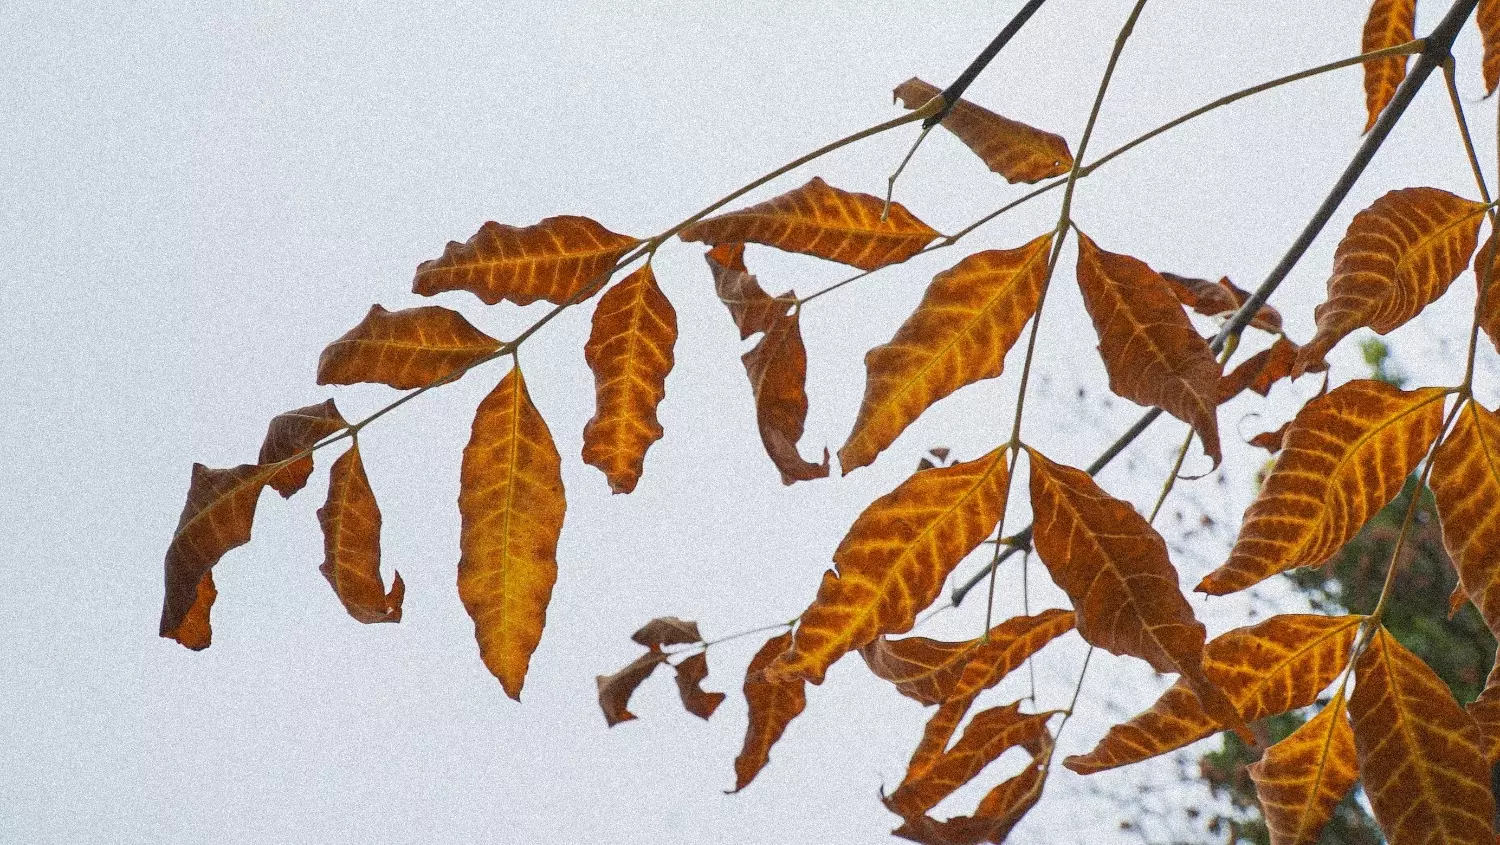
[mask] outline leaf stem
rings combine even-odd
[[[1488,205],[1492,201],[1469,129],[1456,83],[1454,63],[1450,54],[1443,63],[1444,78],[1458,130],[1482,200]],[[1488,257],[1482,252],[1476,256],[1476,261],[1483,262],[1483,271],[1477,269],[1480,265],[1476,263],[1477,292],[1474,315],[1470,331],[1462,389],[1465,396],[1472,396],[1472,385],[1480,326],[1489,289],[1494,263],[1493,247]],[[1489,213],[1491,224],[1492,240],[1495,232],[1500,230],[1500,217],[1492,206]]]
[[[1043,4],[1046,0],[1029,0],[958,77],[939,95],[943,102],[940,110],[926,118],[924,128],[929,129],[942,121],[976,78]]]

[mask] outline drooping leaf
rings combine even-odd
[[[714,247],[705,255],[715,282],[716,293],[729,310],[743,340],[756,333],[768,331],[790,311],[795,299],[791,292],[773,298],[761,288],[755,276],[748,272],[743,259],[744,243],[725,243]]]
[[[548,428],[529,397],[520,368],[515,366],[480,404],[474,419],[471,436],[463,455],[459,501],[462,552],[458,570],[458,593],[473,620],[483,662],[501,683],[507,695],[518,701],[530,659],[542,635],[546,610],[557,574],[556,551],[566,508],[558,454]]]
[[[1034,753],[1034,759],[1023,771],[992,788],[981,801],[973,816],[957,816],[940,822],[926,815],[908,820],[892,833],[896,836],[926,845],[978,845],[982,843],[1004,843],[1013,828],[1041,797],[1047,774],[1046,759],[1050,751],[1050,743],[1043,743]]]
[[[1500,262],[1495,261],[1496,238],[1492,234],[1478,252],[1474,261],[1476,288],[1482,292],[1483,299],[1477,314],[1477,321],[1496,349],[1500,351],[1500,265],[1490,270],[1488,289],[1484,289],[1486,282],[1484,269],[1487,255],[1492,265]],[[1497,10],[1496,15],[1500,18],[1500,0],[1493,0]],[[1496,26],[1500,27],[1498,20]]]
[[[1255,721],[1307,706],[1344,670],[1363,616],[1328,617],[1319,615],[1282,614],[1252,626],[1231,630],[1207,643],[1203,662],[1205,674],[1221,688],[1246,721]],[[1079,774],[1089,774],[1135,763],[1185,746],[1226,727],[1206,712],[1189,684],[1179,679],[1151,708],[1123,724],[1114,726],[1090,753],[1068,757],[1063,764]]]
[[[966,385],[1002,374],[1005,356],[1036,309],[1045,277],[1052,237],[1050,233],[1014,250],[993,250],[974,254],[934,278],[921,303],[889,342],[866,353],[867,380],[863,402],[849,438],[838,453],[844,475],[870,463],[931,405]]]
[[[637,658],[621,670],[611,675],[596,675],[599,704],[609,727],[638,718],[628,708],[629,699],[642,682],[652,674],[656,667],[666,661],[667,655],[654,647]]]
[[[976,714],[952,749],[947,750],[935,761],[919,770],[910,771],[897,790],[885,799],[886,807],[908,820],[922,815],[960,787],[979,775],[985,767],[1011,748],[1037,743],[1048,731],[1047,722],[1056,713],[1024,714],[1019,711],[1020,701],[1006,706],[987,709]]]
[[[1383,335],[1409,321],[1442,294],[1467,265],[1474,251],[1485,206],[1436,188],[1420,187],[1391,191],[1355,216],[1335,252],[1334,269],[1327,284],[1328,300],[1316,307],[1317,332],[1300,351],[1294,377],[1322,363],[1328,351],[1350,332],[1366,326]]]
[[[1323,829],[1333,816],[1336,807],[1358,778],[1358,761],[1353,731],[1345,712],[1345,699],[1341,690],[1318,715],[1266,750],[1261,760],[1249,767],[1248,772],[1254,782],[1270,833],[1271,845],[1316,845]]]
[[[748,704],[748,728],[742,749],[734,762],[736,777],[735,793],[744,789],[768,763],[770,750],[781,737],[789,722],[802,712],[806,704],[805,682],[801,679],[777,680],[768,677],[765,669],[792,645],[792,635],[790,631],[769,639],[755,655],[747,668],[743,690]]]
[[[1283,336],[1278,338],[1270,347],[1254,354],[1221,379],[1219,387],[1219,400],[1222,404],[1246,389],[1250,389],[1262,396],[1268,396],[1271,387],[1277,382],[1289,376],[1297,357],[1299,346]]]
[[[316,512],[324,534],[325,560],[320,569],[351,616],[362,623],[400,622],[405,586],[398,571],[394,574],[391,590],[387,595],[380,573],[380,548],[381,514],[364,468],[357,441],[332,465],[326,504]]]
[[[1459,413],[1453,429],[1436,451],[1429,482],[1436,501],[1445,547],[1457,570],[1463,590],[1474,603],[1492,631],[1500,631],[1500,416],[1469,400]]]
[[[531,227],[517,227],[486,221],[466,243],[449,242],[441,258],[425,261],[418,266],[413,285],[414,293],[429,296],[445,291],[466,290],[490,305],[506,300],[523,306],[541,299],[558,305],[582,296],[585,288],[602,286],[605,276],[625,253],[640,243],[640,239],[611,232],[591,219],[567,215],[548,218]]]
[[[1074,161],[1065,138],[1005,117],[960,98],[941,123],[982,160],[988,168],[1013,184],[1018,182],[1031,183],[1068,172]],[[894,89],[893,95],[907,110],[919,108],[940,93],[940,89],[914,77]]]
[[[1099,338],[1099,348],[1113,393],[1135,402],[1158,407],[1192,426],[1215,466],[1222,460],[1216,412],[1222,368],[1204,339],[1198,335],[1166,281],[1146,264],[1130,256],[1106,252],[1080,231],[1077,275],[1080,289]]]
[[[1482,67],[1486,96],[1492,95],[1500,83],[1500,0],[1479,0],[1476,15],[1476,22],[1481,34],[1483,49]]]
[[[1415,9],[1416,0],[1374,0],[1363,30],[1361,52],[1369,52],[1405,43],[1414,40]],[[1364,131],[1368,133],[1406,75],[1408,55],[1397,55],[1364,61],[1364,86],[1368,118]]]
[[[1216,282],[1162,271],[1161,275],[1181,303],[1204,316],[1226,318],[1234,313],[1251,296],[1248,292],[1233,284],[1227,276]],[[1282,318],[1278,311],[1268,304],[1263,304],[1249,322],[1251,326],[1273,333],[1279,333],[1282,329]]]
[[[176,629],[175,638],[180,644],[192,650],[201,650],[208,647],[212,640],[211,609],[218,595],[211,570],[204,574],[197,587],[194,603]]]
[[[321,385],[332,384],[379,383],[402,389],[422,387],[462,371],[494,353],[501,343],[475,328],[459,313],[439,306],[427,306],[390,312],[375,304],[360,324],[329,345],[320,356],[317,381]]]
[[[1428,842],[1494,844],[1495,801],[1490,788],[1490,770],[1482,752],[1482,739],[1472,720],[1454,700],[1448,688],[1424,662],[1379,627],[1357,665],[1356,685],[1349,703],[1362,780],[1376,818],[1391,845]]]
[[[697,643],[704,642],[696,622],[673,617],[661,617],[651,620],[635,632],[630,639],[649,648],[658,648],[662,646]]]
[[[1427,452],[1442,425],[1444,388],[1427,388],[1406,392],[1376,380],[1356,380],[1345,384],[1303,406],[1287,430],[1282,451],[1258,497],[1246,512],[1244,524],[1227,562],[1204,578],[1195,589],[1217,596],[1247,588],[1275,574],[1299,567],[1321,564],[1352,538],[1372,515],[1396,496],[1408,475]]]
[[[841,191],[816,177],[802,187],[751,207],[706,219],[692,225],[680,232],[681,240],[715,245],[748,242],[764,244],[782,250],[807,254],[868,270],[905,261],[940,235],[898,203],[891,202],[886,220],[880,219],[886,204],[883,199],[866,194]]]
[[[595,377],[596,411],[583,430],[583,461],[604,471],[613,492],[631,493],[640,478],[647,449],[664,434],[655,410],[665,394],[665,379],[672,368],[677,329],[675,310],[660,290],[649,262],[605,293],[595,308],[591,333],[585,348],[585,358]]]
[[[830,469],[827,448],[821,464],[804,461],[796,446],[803,433],[808,409],[808,399],[805,391],[806,371],[806,349],[801,336],[799,313],[795,310],[769,327],[756,345],[741,358],[751,385],[756,409],[758,429],[766,452],[780,473],[784,484],[827,477]]]
[[[331,399],[324,402],[280,414],[271,420],[258,457],[258,464],[273,464],[287,459],[311,447],[324,438],[349,426]],[[309,454],[289,463],[269,478],[268,484],[286,499],[304,487],[314,467],[313,457]]]
[[[709,692],[702,689],[701,682],[708,676],[708,666],[705,652],[699,652],[688,657],[676,665],[676,682],[684,708],[689,712],[703,719],[707,720],[725,699],[727,694],[720,692]]]
[[[951,570],[993,531],[1005,509],[1009,476],[1001,448],[976,460],[918,472],[864,510],[832,556],[838,568],[825,573],[816,598],[800,618],[792,647],[771,665],[771,675],[782,678],[800,677],[820,684],[828,667],[849,651],[857,649],[882,634],[906,632],[913,626],[916,614],[935,600]]]

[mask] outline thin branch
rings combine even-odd
[[[1029,0],[985,48],[955,80],[939,95],[943,102],[941,110],[930,116],[924,121],[924,128],[931,128],[943,120],[972,83],[1001,50],[1043,4],[1046,0]]]

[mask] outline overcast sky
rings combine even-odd
[[[634,658],[629,632],[654,615],[696,618],[710,639],[789,618],[807,605],[842,533],[864,506],[902,480],[931,445],[969,460],[1006,439],[1019,367],[939,403],[875,464],[848,477],[782,487],[758,443],[739,343],[695,244],[664,248],[655,265],[682,327],[656,444],[636,493],[611,497],[601,473],[577,459],[593,387],[582,357],[588,309],[565,314],[521,350],[529,387],[561,450],[569,499],[557,588],[520,705],[483,668],[455,588],[458,462],[474,407],[504,371],[493,364],[384,418],[360,437],[366,465],[385,514],[384,559],[409,585],[403,623],[363,627],[347,617],[318,572],[323,473],[290,502],[263,497],[252,543],[219,566],[214,647],[195,654],[156,636],[164,556],[195,461],[222,467],[252,460],[271,416],[333,396],[352,420],[394,396],[378,386],[323,390],[313,384],[318,353],[377,303],[393,309],[431,303],[409,293],[413,268],[492,219],[519,226],[567,212],[646,238],[756,175],[835,137],[895,115],[889,90],[912,75],[946,85],[1021,3],[676,3],[18,2],[0,15],[0,244],[4,254],[0,513],[0,841],[33,843],[882,842],[896,822],[875,796],[899,781],[925,715],[849,658],[832,671],[749,790],[726,797],[746,715],[738,683],[760,637],[713,648],[707,685],[731,696],[709,724],[682,712],[666,674],[649,680],[631,704],[641,720],[607,731],[595,701],[594,678]],[[1358,70],[1344,70],[1217,112],[1109,165],[1080,186],[1074,219],[1101,246],[1176,272],[1259,284],[1355,150],[1365,120]],[[1104,108],[1092,149],[1100,153],[1194,106],[1258,81],[1357,53],[1365,2],[1156,2],[1147,7]],[[1053,225],[1058,207],[1049,197],[943,250],[820,299],[804,310],[811,404],[804,455],[844,441],[863,391],[863,351],[889,339],[933,275],[974,249],[1018,246]],[[972,100],[1076,141],[1126,4],[1051,0],[970,91]],[[1102,403],[1103,372],[1071,278],[1071,247],[1048,305],[1024,437],[1055,459],[1085,464],[1139,413],[1129,402]],[[1431,85],[1276,300],[1295,340],[1307,339],[1334,245],[1353,213],[1389,189],[1422,184],[1474,195],[1440,87]],[[897,199],[947,233],[1020,194],[938,132],[902,176]],[[1240,441],[1282,423],[1312,381],[1224,409],[1227,487],[1198,481],[1179,507],[1233,518],[1264,458]],[[1161,684],[1137,661],[1098,659],[1062,752],[1087,749],[1113,719],[1149,705]],[[1111,841],[1121,811],[1064,771],[1014,841]],[[746,202],[791,189],[816,174],[845,189],[879,193],[913,134],[898,131],[816,163]],[[1440,306],[1395,339],[1408,370],[1453,383],[1438,337],[1468,320],[1473,286],[1460,283]],[[1146,508],[1185,429],[1171,420],[1101,481]],[[768,289],[807,292],[848,275],[844,267],[751,247],[746,260]],[[1064,706],[1083,651],[1073,634],[1047,650],[1037,669],[1043,707]],[[540,313],[449,294],[436,298],[498,337],[512,336]],[[1459,42],[1463,95],[1493,171],[1494,103],[1481,103],[1473,31]],[[1246,621],[1244,600],[1193,600],[1214,634]],[[977,602],[922,629],[933,636],[974,637],[984,621]],[[1225,549],[1207,539],[1177,561],[1191,586]],[[961,813],[1019,762],[1010,757],[939,812]],[[1019,610],[1019,569],[1002,571],[998,612]],[[1098,775],[1090,784],[1121,790],[1160,768]],[[1334,356],[1336,382],[1361,374],[1351,343]],[[988,699],[1000,705],[1025,692],[1019,676]],[[1481,370],[1481,398],[1494,399],[1493,358]],[[1447,4],[1423,3],[1422,33]]]

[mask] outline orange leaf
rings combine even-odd
[[[585,347],[585,358],[595,377],[596,412],[583,431],[583,460],[604,472],[614,493],[631,493],[640,478],[647,448],[664,434],[655,410],[665,394],[665,378],[672,368],[677,329],[675,309],[659,289],[649,262],[605,293],[595,308],[591,335]]]
[[[1296,359],[1299,347],[1285,337],[1278,337],[1271,347],[1252,355],[1219,381],[1219,400],[1222,404],[1248,388],[1263,396],[1268,396],[1270,388],[1277,382],[1289,376]]]
[[[838,569],[826,571],[815,600],[800,618],[792,647],[770,667],[772,676],[789,679],[799,677],[821,684],[827,668],[849,651],[865,645],[881,634],[907,632],[915,622],[915,614],[935,600],[951,570],[993,531],[1005,509],[1009,474],[1000,448],[976,460],[918,472],[864,510],[832,556]]]
[[[744,243],[725,243],[714,247],[705,255],[715,282],[716,293],[729,310],[743,340],[756,333],[769,331],[777,322],[785,317],[794,303],[795,297],[790,291],[774,299],[762,289],[754,275],[750,275],[743,261]]]
[[[1158,671],[1179,673],[1220,724],[1241,729],[1244,724],[1234,706],[1202,669],[1206,631],[1183,596],[1163,538],[1127,503],[1109,496],[1085,472],[1053,463],[1029,447],[1035,549],[1056,582],[1074,603],[1079,633],[1088,642],[1116,654],[1142,658]]]
[[[1500,631],[1500,510],[1495,503],[1500,502],[1500,416],[1469,400],[1460,412],[1453,429],[1436,451],[1429,483],[1433,491],[1442,528],[1445,547],[1457,570],[1464,592],[1472,599],[1492,631]]]
[[[1270,833],[1272,845],[1316,845],[1323,829],[1332,817],[1336,807],[1358,778],[1358,761],[1352,728],[1346,715],[1344,694],[1341,690],[1318,715],[1266,750],[1261,760],[1249,767]]]
[[[1257,499],[1246,512],[1244,524],[1227,562],[1204,578],[1195,589],[1217,596],[1247,588],[1275,574],[1299,567],[1321,564],[1352,538],[1372,515],[1396,496],[1405,480],[1435,440],[1442,423],[1444,388],[1428,388],[1407,392],[1376,380],[1355,380],[1309,402],[1292,421],[1284,439],[1284,447]]]
[[[638,718],[627,709],[629,699],[638,686],[661,664],[667,660],[667,654],[653,648],[613,675],[596,675],[599,703],[608,726],[612,727],[623,722]]]
[[[1104,251],[1080,231],[1077,276],[1086,307],[1091,316],[1100,341],[1099,348],[1114,393],[1135,402],[1156,406],[1193,426],[1215,466],[1220,462],[1221,454],[1216,413],[1222,369],[1205,340],[1197,334],[1166,281],[1144,263],[1132,257]]]
[[[701,683],[708,675],[706,653],[699,652],[686,658],[676,665],[676,682],[683,705],[687,711],[703,719],[707,720],[727,696],[721,692],[708,692],[702,689]]]
[[[1363,30],[1361,52],[1369,52],[1405,43],[1414,40],[1415,7],[1417,0],[1374,0]],[[1368,117],[1364,131],[1368,133],[1406,75],[1408,55],[1397,55],[1364,61],[1364,85]]]
[[[490,306],[504,300],[525,306],[541,299],[557,305],[572,301],[591,285],[601,286],[620,258],[641,240],[612,232],[590,219],[577,216],[556,216],[524,229],[488,221],[465,243],[449,242],[442,257],[419,264],[412,287],[415,293],[428,296],[447,291],[468,290]]]
[[[195,651],[207,648],[212,641],[211,609],[218,596],[211,569],[199,581],[194,602],[181,623],[177,626],[175,638],[180,644]]]
[[[962,387],[1002,374],[1005,356],[1036,309],[1043,286],[1052,236],[1048,234],[1014,250],[993,250],[974,254],[934,278],[921,303],[889,342],[866,353],[867,380],[864,398],[852,432],[838,454],[844,474],[870,463],[931,405]]]
[[[249,542],[256,506],[261,492],[274,472],[273,468],[254,464],[246,464],[227,469],[212,469],[195,462],[185,505],[165,558],[165,594],[160,626],[160,636],[178,640],[191,648],[205,648],[209,639],[208,610],[216,593],[212,586],[205,588],[199,585],[227,551]],[[188,623],[188,631],[179,630]]]
[[[1328,351],[1353,330],[1366,326],[1383,335],[1406,323],[1442,294],[1468,264],[1474,250],[1485,206],[1436,188],[1418,187],[1389,192],[1355,216],[1335,252],[1333,272],[1327,284],[1328,300],[1316,307],[1317,332],[1300,351],[1294,377],[1322,363]]]
[[[1500,267],[1494,267],[1490,272],[1489,286],[1484,295],[1477,318],[1479,324],[1496,348],[1500,351]],[[1492,234],[1478,252],[1474,262],[1477,288],[1482,288],[1485,284],[1484,270],[1485,256],[1495,257],[1496,238]],[[1495,0],[1496,5],[1500,8],[1500,0]]]
[[[317,381],[319,385],[369,382],[385,384],[400,389],[423,387],[462,371],[494,353],[502,344],[475,328],[459,313],[439,306],[427,306],[390,312],[375,304],[360,324],[329,345],[320,356]]]
[[[1277,429],[1269,432],[1264,432],[1251,437],[1248,442],[1251,445],[1264,449],[1274,455],[1282,450],[1287,432],[1291,424],[1290,420]]]
[[[1066,140],[1060,136],[1002,116],[963,99],[959,99],[941,123],[982,160],[988,168],[1013,184],[1019,182],[1031,183],[1068,172],[1074,162]],[[940,89],[914,77],[894,89],[893,96],[907,109],[918,109],[940,93]]]
[[[1216,282],[1164,272],[1161,276],[1168,284],[1173,293],[1182,304],[1205,316],[1224,318],[1232,315],[1250,296],[1248,292],[1233,284],[1226,276]],[[1282,318],[1277,310],[1267,304],[1261,306],[1251,320],[1250,325],[1268,332],[1279,333],[1282,329]]]
[[[784,484],[826,477],[830,473],[827,449],[821,464],[804,461],[796,445],[803,433],[808,409],[808,399],[805,391],[806,369],[806,351],[800,331],[799,313],[794,311],[773,324],[750,351],[741,357],[751,384],[756,406],[758,428],[767,453],[780,473]]]
[[[542,635],[547,607],[557,574],[556,551],[566,508],[558,454],[544,420],[531,402],[520,368],[515,366],[480,404],[474,419],[471,438],[463,453],[459,502],[462,552],[458,570],[458,592],[473,622],[483,661],[511,698],[518,700],[530,659]]]
[[[845,192],[827,185],[821,178],[815,177],[804,186],[748,208],[703,220],[684,229],[680,234],[683,241],[719,244],[751,242],[811,255],[868,270],[905,261],[939,235],[898,203],[891,202],[887,219],[881,220],[885,200],[866,194]]]
[[[398,571],[394,576],[390,594],[386,593],[380,574],[380,546],[381,514],[364,469],[357,440],[332,466],[326,504],[316,512],[325,537],[325,560],[320,569],[351,616],[362,623],[397,622],[401,620],[404,584]]]
[[[1234,629],[1206,643],[1203,663],[1206,675],[1219,686],[1246,721],[1254,721],[1313,704],[1320,693],[1343,671],[1363,617],[1281,614],[1253,626]],[[1065,759],[1066,767],[1081,774],[1089,774],[1134,763],[1186,746],[1225,727],[1206,712],[1189,685],[1180,679],[1149,709],[1124,724],[1114,726],[1092,751]]]
[[[747,668],[744,684],[744,692],[748,705],[748,728],[742,749],[734,762],[736,777],[735,793],[745,788],[768,762],[770,749],[779,740],[789,722],[802,712],[806,704],[805,682],[800,679],[782,681],[770,679],[765,671],[768,665],[791,646],[793,634],[789,631],[768,640],[756,654]]]
[[[1500,760],[1500,660],[1492,666],[1484,689],[1478,697],[1466,706],[1466,711],[1475,722],[1483,738],[1485,758],[1492,764]]]
[[[1031,715],[1019,713],[1020,701],[1006,706],[987,709],[975,715],[954,747],[929,764],[911,770],[896,791],[884,799],[887,807],[907,820],[923,815],[943,799],[980,774],[983,769],[1011,747],[1036,744],[1048,732],[1047,723],[1055,712]]]
[[[632,635],[631,639],[641,645],[656,649],[661,646],[697,643],[704,642],[695,621],[682,620],[676,617],[660,617],[649,621]]]
[[[1349,703],[1363,784],[1376,818],[1391,845],[1426,842],[1494,844],[1495,801],[1490,788],[1490,768],[1481,752],[1482,739],[1472,720],[1454,701],[1448,688],[1425,663],[1379,627],[1358,664],[1355,688]]]
[[[1479,0],[1476,16],[1476,22],[1480,31],[1483,44],[1482,70],[1485,84],[1486,96],[1492,95],[1500,83],[1500,0]]]
[[[1047,773],[1045,759],[1048,752],[1044,746],[1024,771],[994,787],[981,801],[973,816],[958,816],[940,822],[925,815],[907,821],[892,833],[899,837],[928,845],[974,845],[1004,842],[1013,828],[1041,797]]]
[[[333,399],[320,403],[280,414],[271,421],[259,454],[258,464],[272,464],[285,460],[311,447],[324,438],[349,426],[335,406]],[[286,499],[304,487],[314,467],[313,457],[309,454],[289,463],[271,477],[267,483]]]

